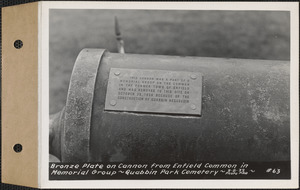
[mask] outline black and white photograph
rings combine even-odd
[[[64,8],[49,8],[49,172],[48,181],[77,180],[147,180],[202,180],[209,179],[234,180],[249,179],[258,180],[291,179],[291,34],[291,11],[279,10],[218,10],[175,9],[148,9],[120,8],[116,5],[114,9]]]
[[[295,189],[299,188],[299,2],[239,2],[161,1],[157,2],[143,1],[49,1],[29,0],[25,2],[0,3],[1,54],[1,187],[56,189]]]

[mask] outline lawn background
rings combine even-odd
[[[74,10],[54,9],[50,11],[49,23],[50,22],[49,30],[50,40],[49,48],[50,100],[50,114],[56,113],[62,109],[65,104],[66,100],[69,82],[74,63],[79,52],[84,48],[104,48],[111,52],[117,52],[117,47],[114,32],[114,17],[117,16],[120,24],[121,30],[125,44],[125,53],[172,55],[210,57],[254,59],[285,60],[290,60],[290,16],[288,12],[259,11],[193,11],[145,10]]]

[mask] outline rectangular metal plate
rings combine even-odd
[[[202,84],[202,74],[198,72],[183,72],[179,71],[157,70],[124,69],[120,68],[111,68],[109,75],[105,105],[105,110],[136,112],[161,113],[173,114],[196,115],[201,115]]]

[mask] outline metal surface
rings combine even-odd
[[[201,73],[197,72],[172,71],[160,70],[125,69],[119,68],[111,68],[108,81],[105,105],[105,110],[118,111],[139,112],[175,114],[196,115],[201,115],[202,81],[202,77]]]
[[[94,93],[95,83],[97,75],[97,71],[103,54],[104,54],[105,50],[95,49],[83,49],[80,53],[75,63],[72,74],[69,87],[67,100],[65,109],[65,113],[64,128],[62,136],[62,149],[61,156],[62,160],[84,161],[88,161],[90,148],[90,138],[91,118],[92,108]]]
[[[152,162],[199,161],[203,160],[216,161],[277,161],[290,159],[290,133],[289,66],[289,61],[277,61],[234,59],[148,55],[108,53],[102,59],[95,87],[95,93],[93,107],[91,131],[91,161],[148,161]],[[202,105],[201,117],[177,116],[162,114],[115,112],[104,110],[110,68],[153,70],[159,70],[185,72],[199,72],[203,74]]]

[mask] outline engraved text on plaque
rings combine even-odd
[[[198,72],[169,71],[167,70],[149,70],[131,69],[111,68],[109,76],[105,105],[105,110],[123,111],[132,112],[164,113],[171,114],[197,115],[201,115],[202,82],[202,74]]]

